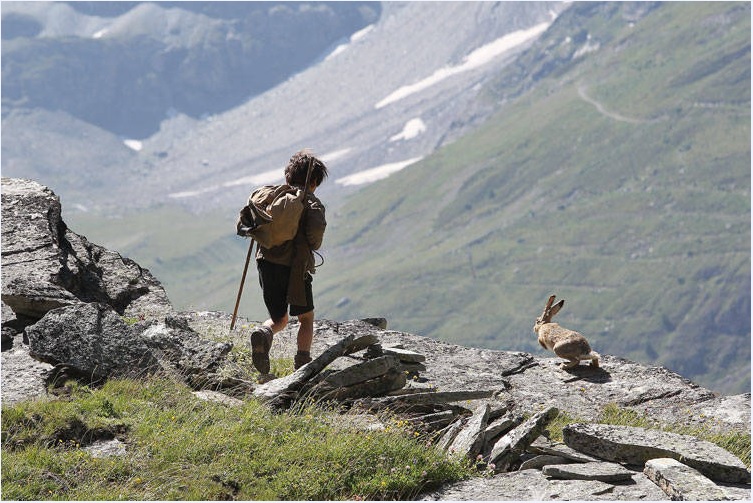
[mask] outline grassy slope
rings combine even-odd
[[[558,321],[587,334],[596,350],[643,361],[662,363],[708,386],[730,392],[750,389],[750,12],[734,12],[741,4],[673,3],[662,6],[631,28],[624,20],[611,29],[612,40],[587,59],[555,73],[512,102],[485,127],[421,163],[363,191],[338,215],[328,237],[332,251],[319,281],[320,297],[327,306],[346,296],[350,301],[327,313],[336,318],[370,314],[387,316],[397,328],[468,345],[531,351],[538,351],[531,327],[550,292],[569,300]]]
[[[387,315],[392,327],[471,346],[540,352],[530,327],[551,292],[568,300],[558,321],[587,335],[597,351],[665,365],[706,386],[729,393],[750,390],[750,13],[748,3],[666,3],[630,27],[631,4],[578,4],[563,15],[535,48],[522,56],[518,75],[508,70],[489,91],[490,98],[507,100],[499,115],[480,130],[425,161],[361,191],[342,209],[331,207],[325,253],[327,260],[314,281],[318,315],[334,319]],[[109,221],[78,214],[63,215],[73,230],[137,260],[163,281],[173,303],[180,308],[233,310],[247,244],[233,235],[234,213],[194,216],[170,207]],[[255,320],[265,317],[252,264],[239,311]],[[588,32],[602,44],[598,50],[574,61],[571,54],[585,43]],[[533,74],[546,75],[528,92],[521,92]]]

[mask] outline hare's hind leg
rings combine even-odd
[[[592,352],[590,356],[589,357],[591,361],[590,362],[590,366],[595,368],[599,368],[600,359],[599,355],[593,352]]]
[[[579,365],[580,360],[578,358],[565,356],[566,357],[561,357],[570,361],[568,362],[562,362],[559,366],[563,369],[570,369],[575,367]]]
[[[559,366],[563,369],[569,369],[578,366],[580,361],[577,355],[578,353],[574,351],[569,341],[561,341],[555,345],[551,350],[559,357],[569,361],[567,362],[562,362]]]

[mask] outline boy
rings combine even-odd
[[[257,247],[257,267],[264,300],[270,318],[251,333],[252,362],[261,375],[263,380],[267,380],[270,369],[269,354],[274,334],[285,328],[288,322],[288,306],[290,316],[298,316],[299,326],[297,337],[297,353],[294,358],[294,366],[296,370],[311,360],[310,351],[313,339],[314,308],[312,290],[312,275],[315,271],[313,251],[320,248],[326,225],[324,205],[313,193],[328,175],[327,166],[306,150],[302,150],[293,155],[285,169],[285,178],[288,185],[303,189],[305,185],[309,166],[312,165],[307,195],[304,204],[304,209],[296,236],[292,240],[271,248]]]

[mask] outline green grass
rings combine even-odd
[[[53,401],[31,401],[2,408],[2,499],[11,500],[295,500],[412,499],[423,490],[470,476],[472,472],[467,463],[447,459],[443,453],[427,445],[428,440],[403,427],[369,432],[344,425],[340,416],[320,405],[307,404],[289,412],[275,414],[252,398],[237,408],[197,399],[188,388],[171,380],[152,378],[144,380],[111,380],[98,390],[74,385],[70,398]],[[95,458],[81,447],[108,434],[126,442],[126,456]]]
[[[184,384],[161,378],[111,380],[98,389],[69,382],[70,396],[62,399],[29,401],[2,408],[2,496],[4,500],[376,500],[415,499],[422,491],[480,474],[467,460],[451,459],[431,445],[430,439],[411,429],[408,422],[385,416],[379,418],[386,426],[383,430],[369,431],[348,425],[348,415],[343,416],[323,404],[303,403],[284,413],[274,413],[253,398],[234,408],[196,398]],[[695,436],[714,443],[738,456],[750,468],[750,434],[681,425],[660,425],[633,410],[608,403],[602,411],[597,423],[652,428]],[[95,457],[83,448],[97,439],[117,437],[127,445],[125,456]],[[581,420],[561,412],[548,427],[551,439],[561,441],[564,426]]]
[[[634,410],[626,408],[610,403],[603,408],[596,423],[620,426],[628,426],[652,429],[657,429],[669,432],[693,436],[710,442],[732,453],[744,462],[749,469],[751,465],[751,434],[737,431],[725,431],[707,426],[691,426],[683,424],[661,424]],[[562,429],[569,424],[587,422],[562,412],[549,424],[548,429],[551,439],[559,442],[563,441]]]

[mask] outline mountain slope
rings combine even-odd
[[[3,113],[17,108],[59,110],[118,135],[142,140],[157,132],[162,121],[180,112],[195,118],[226,111],[271,88],[310,65],[327,48],[378,18],[380,4],[364,2],[305,3],[271,2],[103,2],[98,7],[91,3],[65,2],[2,2]]]
[[[365,313],[387,316],[396,327],[458,343],[502,349],[537,350],[531,327],[551,292],[568,300],[559,322],[586,334],[597,351],[665,365],[711,387],[726,391],[746,391],[750,385],[750,14],[747,4],[669,3],[645,11],[640,19],[630,15],[631,4],[579,5],[562,14],[546,34],[520,59],[539,62],[544,72],[528,65],[529,73],[515,78],[503,73],[488,93],[513,100],[482,128],[409,169],[363,190],[342,209],[328,235],[328,259],[317,280],[320,301],[328,317],[343,318]]]
[[[164,117],[157,132],[140,140],[134,161],[125,166],[114,193],[98,202],[104,212],[173,202],[199,213],[208,209],[234,207],[247,196],[250,186],[269,179],[269,171],[278,172],[293,151],[309,146],[328,160],[335,180],[369,169],[418,158],[480,123],[489,112],[490,105],[476,100],[480,84],[530,43],[566,5],[555,2],[410,2],[384,4],[380,18],[367,26],[351,24],[352,30],[342,44],[318,50],[315,63],[271,89],[222,114],[205,107],[213,103],[203,93],[194,100],[209,115],[199,116],[193,108],[175,106],[176,118],[152,102],[160,93],[147,93],[143,101],[116,109],[111,116],[144,106]],[[189,72],[188,63],[210,60],[209,70],[224,61],[228,66],[241,57],[222,56],[203,50],[202,40],[212,39],[233,27],[252,39],[259,27],[250,20],[235,28],[233,23],[203,18],[198,14],[163,9],[158,12],[165,23],[179,23],[177,35],[160,44],[187,48],[189,60],[180,66],[184,73],[154,71],[160,84],[177,77],[182,83],[176,90],[199,87],[207,79],[216,79],[219,87],[227,80],[223,71]],[[312,52],[304,32],[283,40],[291,52]],[[271,64],[291,59],[275,50],[274,37],[260,57]],[[125,21],[154,5],[142,5],[117,18],[117,26],[134,24]],[[75,192],[61,193],[61,197],[77,202],[74,198],[89,197],[85,183]],[[197,120],[190,129],[172,127],[175,121],[183,121],[186,114]],[[338,192],[355,190],[336,183],[322,189],[337,197]],[[335,3],[339,12],[358,12],[359,4]],[[295,15],[277,33],[297,32]],[[5,74],[16,75],[9,70],[32,72],[21,65],[8,64]],[[145,55],[154,59],[165,52],[159,45]],[[104,64],[112,60],[92,56],[91,65]],[[199,42],[193,51],[191,29],[196,29]],[[133,38],[143,44],[153,39],[141,36]],[[316,17],[311,17],[307,26],[318,26]],[[138,71],[153,71],[153,63]],[[97,92],[105,92],[113,86],[101,86]],[[231,74],[243,76],[242,66]],[[258,77],[267,75],[262,65]],[[42,181],[55,187],[54,179]],[[410,86],[421,84],[420,92]],[[8,172],[13,177],[24,173]]]

